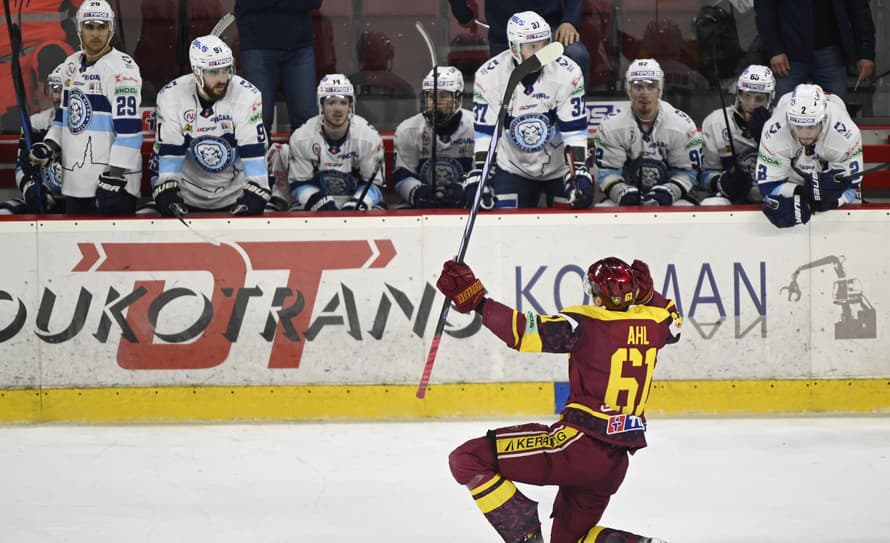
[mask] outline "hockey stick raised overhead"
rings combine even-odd
[[[488,180],[491,165],[495,156],[503,125],[515,89],[521,79],[559,57],[563,52],[563,45],[558,42],[554,42],[539,50],[536,54],[518,65],[513,71],[507,83],[498,114],[485,162],[482,169],[482,176],[477,188],[455,260],[459,263],[463,262],[480,204],[484,188]],[[450,300],[446,299],[438,318],[433,338],[418,388],[415,396],[420,399],[424,399],[429,383],[431,374],[443,333],[448,312],[450,308]]]

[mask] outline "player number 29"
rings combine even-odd
[[[136,115],[136,96],[118,96],[116,100],[116,116],[132,116]]]

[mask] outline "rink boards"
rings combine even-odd
[[[192,229],[167,219],[0,221],[0,249],[6,255],[0,297],[0,421],[62,420],[77,421],[360,419],[547,414],[557,411],[565,395],[565,356],[515,353],[481,327],[479,317],[450,313],[426,400],[413,397],[442,303],[433,286],[443,261],[456,253],[466,222],[464,214],[393,212],[383,215],[356,216],[343,214],[191,219]],[[807,226],[778,231],[755,209],[636,212],[519,212],[479,216],[466,257],[492,297],[522,310],[543,313],[586,302],[581,279],[590,262],[606,255],[649,262],[657,289],[675,300],[684,317],[682,341],[661,351],[648,411],[671,414],[839,411],[866,412],[890,410],[890,340],[885,332],[890,314],[887,245],[890,234],[890,212],[886,206],[820,214]]]

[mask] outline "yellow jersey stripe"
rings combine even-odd
[[[595,543],[598,536],[605,528],[604,526],[593,526],[587,533],[578,543]]]
[[[630,307],[627,311],[614,311],[594,306],[573,306],[562,310],[561,313],[575,313],[599,320],[606,321],[616,321],[625,320],[646,319],[661,322],[671,316],[670,312],[664,308],[653,306],[635,305]]]
[[[522,352],[542,352],[543,346],[538,327],[537,315],[529,310],[526,314],[526,327],[521,340],[519,351]]]

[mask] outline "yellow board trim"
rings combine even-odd
[[[35,422],[87,422],[91,423],[262,420],[273,421],[296,420],[361,420],[520,416],[536,417],[554,410],[553,383],[530,383],[450,384],[430,385],[424,400],[416,399],[416,385],[292,386],[102,388],[0,390],[0,423]]]
[[[418,419],[444,417],[528,417],[532,419],[555,415],[554,382],[532,382],[526,383],[443,384],[430,386],[425,400],[416,399],[416,385],[356,385],[193,387],[0,389],[0,423],[47,422],[170,422],[259,420],[274,421],[297,420],[359,420]],[[686,381],[654,381],[647,405],[647,415],[738,415],[816,413],[890,413],[890,378],[878,379]]]
[[[796,413],[890,413],[890,378],[876,379],[766,380],[698,381],[653,381],[647,405],[647,414],[709,414],[732,415]]]

